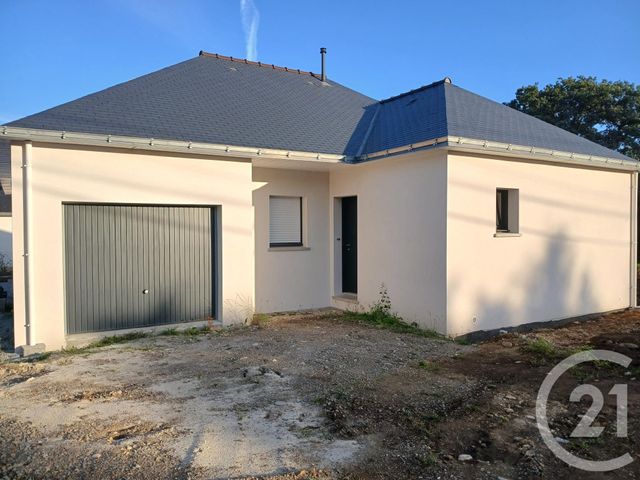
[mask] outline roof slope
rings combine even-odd
[[[473,93],[454,85],[445,83],[444,87],[447,109],[447,123],[449,135],[521,145],[589,155],[623,159],[631,159],[622,154],[517,110]]]
[[[310,73],[241,61],[209,54],[205,54],[192,59],[7,124],[17,127],[187,141],[349,155],[359,146],[368,123],[366,107],[376,101],[331,81],[323,83]]]
[[[443,80],[379,102],[379,110],[362,151],[364,155],[446,136],[455,136],[527,146],[598,156],[623,159],[630,159],[618,152],[609,149],[555,126],[496,102],[468,91]]]
[[[356,157],[448,136],[455,136],[590,155],[630,160],[628,157],[506,106],[470,92],[443,80],[379,102],[331,81],[322,83],[315,74],[206,53],[192,59],[7,124],[16,127],[199,142],[238,146],[336,154]]]

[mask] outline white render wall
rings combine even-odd
[[[451,153],[448,158],[447,263],[447,332],[454,335],[533,322],[553,320],[628,307],[630,303],[631,222],[631,174]],[[520,237],[494,238],[495,226],[496,192],[497,187],[519,189],[519,205]]]
[[[92,148],[73,148],[34,144],[32,150],[31,172],[32,198],[31,226],[32,242],[32,286],[34,305],[32,316],[32,342],[44,342],[49,350],[65,346],[63,230],[62,202],[101,202],[159,204],[220,205],[221,275],[221,299],[216,304],[224,324],[242,322],[254,312],[254,225],[252,201],[252,167],[250,162],[162,153]],[[12,150],[14,259],[22,259],[23,242],[22,209],[21,145],[13,145]],[[16,345],[25,344],[24,314],[23,261],[14,263],[14,320]]]
[[[326,307],[331,305],[329,286],[329,172],[302,171],[253,167],[253,197],[255,220],[255,244],[256,312],[267,313]],[[269,199],[270,195],[281,196],[298,196],[303,198],[303,248],[269,248]]]
[[[383,283],[388,291],[393,309],[409,322],[415,322],[424,327],[446,332],[446,183],[447,167],[446,152],[432,151],[399,156],[355,165],[345,165],[331,172],[331,221],[332,233],[331,284],[332,295],[341,293],[335,280],[339,272],[334,271],[334,255],[341,252],[334,229],[334,198],[356,195],[358,200],[358,302],[361,308],[368,308],[379,299],[380,288]],[[335,302],[336,306],[345,307],[344,302]]]

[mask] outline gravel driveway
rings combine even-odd
[[[341,319],[338,313],[276,317],[263,326],[232,329],[196,336],[155,336],[80,353],[57,353],[42,362],[0,364],[0,474],[12,478],[151,478],[331,478],[363,470],[376,457],[382,462],[396,462],[394,449],[402,449],[402,426],[396,419],[410,401],[428,414],[446,409],[444,398],[458,402],[473,394],[474,384],[462,378],[437,376],[423,367],[425,360],[450,357],[471,348],[440,340],[382,330]],[[344,410],[344,400],[357,397],[364,403],[349,407],[369,412],[371,418],[384,417],[377,432]],[[399,429],[394,437],[388,430]]]

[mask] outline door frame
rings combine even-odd
[[[358,195],[354,194],[350,195],[333,196],[333,296],[340,297],[350,300],[357,300],[357,293],[347,292],[343,291],[343,269],[342,246],[342,202],[343,198],[354,197],[358,201]],[[358,264],[357,241],[356,244],[356,290],[358,290]],[[356,233],[357,229],[358,208],[356,203]]]

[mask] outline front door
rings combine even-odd
[[[342,206],[342,292],[357,294],[357,197],[344,197],[341,202]]]

